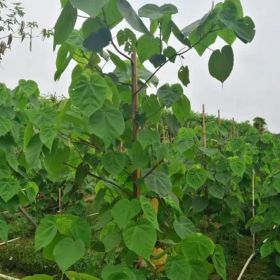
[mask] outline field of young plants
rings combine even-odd
[[[280,137],[266,131],[261,118],[256,118],[254,125],[236,122],[192,112],[185,90],[190,82],[188,65],[181,65],[178,70],[178,84],[168,84],[158,80],[157,73],[169,63],[174,63],[189,52],[195,52],[201,56],[211,46],[212,53],[208,65],[210,75],[222,83],[230,76],[234,63],[233,44],[237,39],[249,44],[256,34],[253,20],[245,15],[240,0],[226,0],[215,5],[200,19],[186,27],[178,27],[171,17],[179,12],[174,4],[157,5],[151,2],[136,12],[127,0],[61,0],[61,12],[53,32],[54,48],[58,49],[54,79],[58,80],[67,67],[73,67],[69,98],[43,97],[36,82],[31,80],[20,80],[16,88],[10,89],[4,84],[0,84],[0,279],[49,280],[61,279],[80,280],[134,280],[155,279],[186,280],[280,279]],[[218,37],[224,41],[223,49],[212,50]],[[177,50],[172,44],[176,39],[182,46]],[[81,28],[77,30],[77,20],[83,20]]]

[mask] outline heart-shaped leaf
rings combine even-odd
[[[75,241],[71,238],[65,238],[58,242],[54,249],[54,254],[55,260],[62,272],[65,272],[68,268],[74,264],[81,258],[82,258],[85,252],[85,246],[83,242],[84,241],[79,240]]]
[[[112,39],[112,36],[110,30],[107,28],[102,28],[97,31],[98,32],[93,32],[84,42],[83,44],[86,49],[88,49],[93,52],[99,52],[103,50],[103,48],[104,48],[109,45]]]
[[[234,55],[231,46],[228,45],[223,47],[221,51],[219,50],[215,50],[212,54],[209,61],[209,71],[212,76],[223,83],[229,76],[231,73],[233,68],[234,62]]]
[[[111,211],[112,216],[117,224],[120,228],[124,228],[132,218],[133,218],[140,212],[141,208],[141,207],[138,200],[134,200],[122,199],[121,200],[117,202],[114,206]]]

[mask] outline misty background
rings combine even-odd
[[[222,87],[220,82],[211,77],[208,71],[208,60],[211,54],[210,49],[201,57],[193,50],[185,56],[183,63],[189,66],[191,83],[185,90],[185,93],[190,100],[194,111],[201,112],[202,104],[205,104],[207,113],[215,116],[220,108],[222,118],[234,118],[238,121],[249,121],[258,116],[265,118],[270,132],[280,133],[280,84],[280,61],[279,48],[280,38],[279,34],[280,24],[279,18],[280,4],[279,0],[264,1],[260,0],[242,0],[244,14],[251,16],[256,25],[256,37],[252,43],[246,45],[238,40],[233,45],[235,60],[234,70],[229,78]],[[42,94],[55,94],[59,96],[68,96],[68,89],[72,67],[70,66],[58,82],[54,82],[53,78],[55,70],[55,59],[56,55],[53,51],[53,45],[52,38],[44,41],[37,37],[33,42],[33,49],[30,53],[28,39],[21,44],[19,40],[13,42],[11,52],[7,51],[0,65],[0,81],[5,83],[12,88],[16,86],[19,79],[32,79],[38,83]],[[148,1],[138,0],[129,1],[136,10],[145,4],[152,3],[159,5],[171,3],[177,6],[180,13],[173,18],[181,29],[201,17],[210,10],[213,0],[180,0],[172,1],[152,0]],[[25,20],[37,21],[40,27],[49,29],[53,27],[60,13],[60,0],[22,0],[26,13]],[[177,65],[169,64],[165,66],[158,76],[162,83],[171,82],[178,82],[177,73],[178,69],[181,65],[177,58]],[[219,41],[212,49],[219,48],[226,44]]]

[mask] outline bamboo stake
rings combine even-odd
[[[237,280],[241,280],[247,268],[254,257],[256,253],[255,250],[255,244],[256,242],[255,233],[253,233],[252,238],[252,253],[248,259],[243,267]],[[255,215],[255,171],[253,168],[252,179],[252,216],[254,219]]]
[[[0,246],[6,245],[10,243],[14,242],[22,238],[20,237],[18,237],[13,239],[0,243]]]
[[[61,214],[62,214],[62,192],[61,188],[59,188],[58,197],[58,210],[59,208],[58,213]]]
[[[252,217],[255,218],[255,171],[253,168],[252,181]],[[255,233],[253,233],[252,240],[252,251],[254,254],[255,250],[255,244],[256,242]]]
[[[237,280],[241,280],[243,276],[243,275],[251,261],[255,255],[255,251],[254,253],[252,253],[246,262],[238,278],[237,279]]]
[[[133,141],[136,141],[139,129],[137,122],[137,119],[136,119],[138,111],[138,93],[137,95],[138,89],[138,82],[137,63],[137,59],[136,52],[133,52],[131,56],[131,69],[132,89],[132,137]],[[133,184],[133,189],[135,197],[139,198],[140,196],[140,188],[136,183]],[[133,176],[134,182],[141,176],[140,170],[138,167],[135,171]]]
[[[202,125],[203,131],[202,131],[203,147],[206,148],[207,148],[207,144],[206,140],[207,142],[206,135],[206,128],[205,113],[205,106],[203,103],[202,108]]]
[[[236,133],[235,120],[236,119],[232,118],[232,138],[236,137]]]
[[[0,274],[0,279],[3,278],[1,279],[10,280],[20,280],[20,279],[5,275],[4,274]]]
[[[218,123],[219,127],[221,123],[221,116],[219,108],[218,110]]]

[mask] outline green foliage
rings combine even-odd
[[[255,35],[254,25],[249,17],[244,17],[242,6],[238,0],[228,0],[217,4],[202,18],[181,30],[171,18],[179,11],[173,4],[159,6],[150,3],[139,9],[138,14],[127,0],[71,0],[62,2],[62,10],[54,29],[54,46],[60,45],[57,56],[55,79],[59,79],[68,66],[75,64],[69,89],[69,99],[41,98],[36,82],[21,80],[13,91],[1,85],[0,150],[0,207],[15,213],[19,206],[29,206],[33,214],[40,220],[35,235],[35,249],[42,252],[45,258],[55,263],[68,279],[150,279],[154,278],[202,280],[215,273],[226,280],[226,263],[222,247],[213,243],[222,239],[213,233],[212,239],[196,231],[209,232],[212,226],[217,226],[222,237],[245,225],[248,215],[248,188],[252,170],[256,169],[258,173],[257,188],[259,202],[275,194],[278,188],[277,169],[280,143],[268,134],[258,134],[252,127],[244,125],[240,139],[235,134],[230,122],[218,123],[211,117],[207,118],[207,148],[202,147],[202,130],[200,116],[192,114],[190,103],[180,83],[173,84],[163,83],[158,87],[157,72],[169,62],[175,62],[177,57],[182,56],[193,49],[201,56],[220,36],[228,45],[212,53],[209,62],[209,73],[223,83],[230,75],[234,62],[232,45],[236,38],[249,43]],[[100,257],[100,264],[93,276],[82,271],[66,271],[86,255],[90,250]],[[188,64],[178,68],[178,79],[186,88],[190,82],[190,70]],[[253,231],[263,227],[267,231],[262,212],[246,225]],[[267,215],[272,218],[269,225],[278,223],[277,208],[269,206]],[[6,240],[8,232],[6,222],[1,219],[0,239]],[[80,28],[75,23],[80,12],[86,13],[90,18],[85,19]],[[172,46],[171,34],[184,46],[178,50]],[[274,147],[261,153],[256,145]],[[273,242],[271,254],[279,250],[278,243]],[[156,68],[153,73],[148,70],[148,61]],[[118,25],[124,18],[127,24],[121,29]],[[153,86],[154,94],[148,94],[148,86]],[[272,154],[276,160],[272,163],[267,160]],[[268,255],[266,248],[262,248],[263,255]],[[150,20],[150,30],[145,26]],[[271,192],[271,183],[275,191]]]

